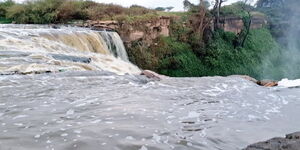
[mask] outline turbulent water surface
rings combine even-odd
[[[123,45],[117,33],[111,32],[101,32],[78,28],[70,28],[52,29],[48,27],[20,26],[16,27],[10,26],[0,26],[0,69],[1,73],[0,82],[0,150],[39,150],[43,149],[64,150],[170,150],[236,150],[241,149],[252,143],[291,132],[299,131],[300,123],[299,109],[300,103],[300,97],[299,80],[292,81],[286,80],[281,81],[279,87],[273,88],[261,87],[251,82],[238,77],[173,78],[167,78],[160,81],[152,81],[143,76],[135,75],[141,71],[129,62]],[[33,74],[46,72],[49,74]]]
[[[289,89],[285,88],[263,88],[243,79],[232,77],[180,78],[171,78],[160,81],[149,81],[140,76],[125,75],[121,76],[100,72],[70,72],[65,73],[23,76],[16,75],[0,77],[0,93],[1,97],[0,104],[0,150],[15,149],[96,149],[149,150],[178,149],[229,150],[240,149],[251,143],[299,130],[300,122],[299,123],[300,89],[296,88]]]

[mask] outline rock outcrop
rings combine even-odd
[[[142,40],[144,41],[142,42],[148,45],[151,45],[154,39],[158,38],[160,36],[169,36],[170,32],[169,27],[171,23],[171,18],[169,17],[165,17],[161,16],[156,19],[154,19],[146,21],[133,23],[123,23],[116,21],[95,21],[89,20],[82,24],[77,25],[83,27],[88,27],[100,30],[112,30],[117,31],[120,35],[122,39],[127,46],[131,44],[133,41]]]
[[[141,75],[145,75],[147,77],[151,79],[158,80],[160,80],[167,77],[168,76],[161,75],[153,71],[149,70],[143,70],[141,73]]]
[[[271,87],[278,86],[278,82],[277,81],[267,80],[260,80],[262,81],[258,81],[257,84],[263,86],[267,87]]]
[[[240,33],[244,27],[244,23],[242,18],[238,17],[230,17],[229,16],[221,18],[220,23],[221,23],[221,27],[224,31],[231,32],[235,33],[236,34]],[[251,29],[258,29],[263,27],[267,25],[267,23],[268,23],[266,18],[262,16],[256,15],[255,14],[252,18]]]
[[[300,132],[296,132],[296,133],[289,134],[284,138],[279,137],[271,139],[266,141],[253,144],[244,149],[245,150],[300,150]]]

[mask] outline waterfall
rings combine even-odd
[[[113,72],[120,74],[130,73],[133,74],[140,72],[139,68],[129,62],[126,50],[118,33],[109,31],[97,31],[83,28],[73,27],[61,27],[58,29],[54,29],[47,26],[35,25],[0,25],[0,74],[19,73],[51,72],[55,72],[73,70],[103,70]]]
[[[105,30],[101,32],[100,33],[101,37],[102,36],[106,43],[110,51],[115,57],[119,57],[123,60],[125,61],[129,61],[128,56],[123,43],[121,38],[118,33],[114,32],[109,32]]]

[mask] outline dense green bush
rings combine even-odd
[[[11,6],[15,5],[15,2],[11,0],[6,0],[2,2],[0,2],[0,18],[4,18],[0,20],[5,20],[6,15],[7,11]]]
[[[140,43],[136,43],[129,48],[128,49],[129,56],[131,61],[139,66],[144,69],[148,69],[153,70],[165,75],[177,77],[192,76],[201,76],[201,71],[206,71],[201,68],[201,62],[193,52],[191,48],[188,44],[176,41],[174,38],[166,37],[159,37],[154,44],[147,48]]]
[[[10,20],[5,18],[1,18],[0,16],[0,24],[7,24],[13,22]]]
[[[220,13],[221,16],[233,16],[242,17],[247,16],[247,11],[246,13],[245,9],[252,10],[253,8],[252,6],[246,5],[242,2],[237,2],[230,5],[227,5],[222,7]]]
[[[37,1],[28,1],[24,4],[18,4],[14,5],[9,9],[7,11],[7,16],[10,20],[11,19],[17,23],[33,23],[37,24],[50,23],[56,22],[57,18],[57,8],[61,5],[63,1],[59,0],[39,0]]]
[[[274,65],[280,56],[279,47],[270,34],[269,30],[265,29],[258,29],[256,30],[251,30],[250,34],[247,39],[244,47],[234,48],[232,42],[234,39],[234,34],[221,31],[217,32],[214,36],[214,40],[209,44],[208,54],[204,57],[207,68],[211,68],[207,75],[220,75],[225,76],[235,74],[239,74],[248,75],[260,79],[266,78],[277,79],[281,77],[280,67]]]
[[[81,20],[88,19],[88,14],[86,10],[88,7],[92,6],[91,2],[86,1],[64,1],[58,8],[56,11],[57,11],[57,21],[60,22],[67,22],[71,20]]]
[[[261,29],[251,30],[244,47],[234,47],[233,42],[236,38],[236,34],[229,32],[225,32],[221,30],[215,32],[211,41],[206,45],[206,49],[200,50],[204,52],[199,57],[197,50],[193,50],[192,44],[185,42],[179,42],[180,38],[174,37],[161,37],[156,40],[154,44],[149,47],[143,46],[142,43],[133,46],[128,50],[131,61],[144,69],[148,69],[153,70],[165,75],[176,77],[205,76],[213,76],[217,75],[224,76],[232,75],[236,74],[247,75],[260,79],[281,79],[283,76],[283,72],[281,72],[280,59],[280,48],[269,32],[269,30],[263,28]]]
[[[202,64],[200,59],[198,59],[196,55],[193,52],[189,44],[178,42],[171,38],[165,38],[164,41],[167,45],[163,47],[158,47],[157,50],[162,51],[168,51],[160,61],[159,72],[162,74],[175,77],[184,77],[201,76],[206,70]]]

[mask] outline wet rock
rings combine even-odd
[[[258,81],[257,84],[263,86],[267,87],[271,87],[278,86],[278,82],[277,81],[267,80],[260,80],[262,81]]]
[[[160,80],[168,76],[161,75],[153,71],[149,70],[143,70],[141,73],[141,75],[145,75],[147,77],[151,79],[158,80]]]
[[[296,133],[289,134],[284,138],[276,137],[278,138],[273,138],[269,140],[266,141],[253,144],[242,150],[300,150],[300,132],[296,132]]]
[[[59,29],[62,28],[58,25],[53,24],[49,26],[52,28],[55,29]]]
[[[261,86],[269,87],[273,87],[278,86],[278,82],[277,81],[269,80],[257,80],[249,76],[245,75],[233,75],[233,77],[238,77],[248,80],[257,84]]]

